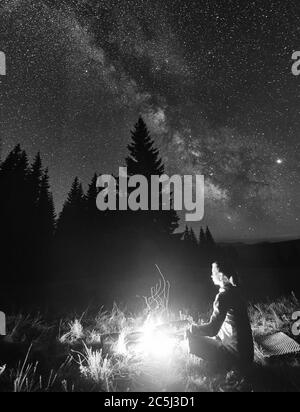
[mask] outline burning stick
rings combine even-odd
[[[157,312],[161,315],[165,315],[169,318],[169,300],[170,286],[170,282],[166,280],[160,269],[158,265],[155,265],[160,275],[159,283],[154,287],[151,288],[151,297],[144,297],[148,310],[150,316]]]
[[[143,325],[138,331],[134,331],[122,334],[122,338],[119,342],[122,351],[126,353],[127,351],[140,356],[150,355],[156,357],[170,357],[176,348],[181,347],[185,340],[185,333],[191,324],[189,320],[182,320],[170,322],[169,304],[170,282],[166,280],[158,265],[156,265],[160,278],[158,284],[151,288],[151,297],[144,297],[148,312],[147,318]]]
[[[148,313],[147,317],[142,326],[135,330],[124,329],[120,334],[118,341],[115,347],[115,351],[119,354],[133,356],[139,359],[156,359],[168,361],[179,353],[189,353],[188,342],[186,338],[186,331],[191,325],[190,320],[185,320],[180,316],[181,320],[175,321],[170,321],[169,302],[170,286],[170,282],[166,280],[158,265],[155,265],[160,275],[159,281],[155,286],[151,288],[151,297],[144,297]]]

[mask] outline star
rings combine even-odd
[[[245,14],[245,1],[211,2],[204,0],[100,0],[63,1],[67,7],[45,0],[5,0],[0,14],[0,26],[5,38],[5,52],[9,62],[9,75],[0,78],[0,113],[1,161],[19,141],[32,159],[39,150],[49,171],[57,212],[61,210],[74,177],[78,175],[86,188],[95,171],[108,174],[115,173],[126,158],[131,129],[140,114],[144,117],[169,174],[182,175],[204,174],[206,182],[206,214],[216,238],[273,238],[281,233],[288,233],[292,238],[299,235],[298,219],[300,199],[299,184],[299,117],[297,111],[298,89],[287,63],[298,39],[299,13],[291,13],[288,2],[268,2],[250,1]],[[269,46],[277,39],[276,50]]]

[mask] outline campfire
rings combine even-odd
[[[155,359],[159,360],[170,359],[176,355],[189,352],[188,342],[186,338],[186,332],[190,325],[190,320],[186,318],[180,313],[179,319],[175,319],[170,313],[169,306],[170,283],[166,280],[158,266],[156,266],[160,276],[158,284],[152,288],[150,297],[145,297],[147,316],[140,327],[134,330],[130,329],[124,330],[121,333],[115,349],[117,353],[133,357]]]

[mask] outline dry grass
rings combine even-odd
[[[250,376],[242,376],[233,371],[225,374],[217,374],[209,370],[204,363],[182,351],[162,362],[158,359],[137,357],[129,353],[117,352],[118,337],[121,331],[134,331],[142,325],[147,318],[147,311],[138,316],[127,315],[115,305],[111,312],[100,310],[97,316],[90,317],[86,314],[80,318],[61,322],[57,325],[47,325],[40,316],[33,317],[20,315],[9,319],[8,328],[10,332],[7,341],[8,348],[12,344],[27,349],[21,358],[12,359],[15,362],[0,362],[0,391],[24,392],[85,391],[170,391],[227,392],[283,390],[300,390],[300,359],[281,360],[274,364],[258,364]],[[290,335],[292,313],[299,309],[299,301],[294,296],[265,304],[251,305],[250,312],[254,334],[263,334],[282,330]]]
[[[250,306],[250,314],[253,332],[257,334],[264,335],[275,332],[280,331],[290,334],[291,330],[291,324],[292,314],[300,309],[300,304],[297,298],[293,295],[289,297],[281,298],[274,302],[269,302],[262,304],[256,304]]]

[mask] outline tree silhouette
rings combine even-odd
[[[1,235],[3,247],[3,264],[5,268],[5,274],[8,281],[25,282],[29,267],[31,236],[31,217],[34,211],[30,210],[31,203],[28,188],[28,172],[29,174],[28,159],[26,153],[22,150],[20,145],[17,145],[9,154],[1,165],[0,172],[0,188],[2,195],[0,206],[1,230]]]
[[[159,153],[158,149],[154,148],[154,142],[151,137],[144,120],[140,117],[136,125],[135,124],[135,129],[132,133],[132,142],[128,145],[128,149],[130,154],[126,160],[128,171],[128,176],[138,175],[142,175],[149,179],[154,175],[158,175],[161,176],[164,172],[164,167],[162,161],[159,157]]]
[[[201,226],[199,238],[199,243],[200,247],[201,247],[205,246],[206,242],[206,236],[203,228]]]
[[[97,174],[94,174],[94,175],[90,184],[89,185],[86,197],[86,205],[89,218],[93,217],[97,218],[99,215],[98,211],[96,207],[96,201],[97,195],[99,190],[98,190],[96,185],[97,183]]]
[[[55,219],[53,201],[50,192],[47,173],[43,172],[40,154],[35,157],[33,164],[29,166],[27,155],[18,144],[8,155],[0,167],[0,190],[4,194],[0,205],[1,223],[1,233],[3,244],[2,266],[8,282],[14,282],[17,290],[19,284],[31,285],[31,289],[37,289],[37,284],[42,284],[46,279],[45,265],[46,254],[50,255]]]
[[[101,284],[103,296],[108,294],[113,284],[121,284],[120,279],[134,283],[136,279],[150,280],[147,276],[153,271],[154,263],[165,265],[170,276],[174,272],[174,284],[177,276],[184,274],[185,278],[208,285],[211,260],[217,247],[209,228],[204,232],[201,228],[199,243],[192,226],[186,227],[182,242],[180,234],[174,235],[179,219],[175,210],[165,211],[161,210],[115,211],[100,212],[96,206],[96,200],[99,190],[96,186],[97,174],[93,177],[85,195],[78,177],[74,180],[57,222],[52,194],[51,195],[48,170],[44,170],[41,156],[38,152],[31,165],[19,144],[8,155],[0,166],[0,188],[2,196],[0,206],[1,237],[3,246],[1,251],[2,267],[2,283],[13,283],[15,288],[19,287],[21,297],[25,284],[37,292],[43,291],[43,283],[50,282],[56,275],[68,285],[66,290],[69,295],[71,290],[81,295],[88,276],[98,280]],[[151,202],[150,182],[152,176],[161,176],[165,170],[158,151],[144,121],[140,118],[134,129],[126,161],[129,176],[141,175],[147,178],[149,189],[149,210]],[[162,206],[162,191],[160,187],[160,206]],[[199,249],[199,244],[204,247]]]
[[[206,242],[207,246],[211,249],[213,249],[216,245],[215,241],[210,231],[209,227],[207,227],[205,236],[206,238]]]
[[[54,204],[53,197],[50,190],[48,170],[46,170],[42,176],[39,196],[37,204],[37,212],[40,228],[40,236],[43,243],[47,244],[52,241],[54,234],[56,217]]]
[[[85,209],[85,198],[82,186],[77,176],[72,185],[66,201],[63,207],[63,209],[59,217],[57,225],[57,235],[60,236],[70,238],[74,235],[78,235],[81,234],[84,223]]]
[[[148,207],[149,211],[141,211],[134,214],[135,220],[139,215],[142,222],[143,220],[142,226],[144,229],[157,234],[172,235],[177,228],[179,219],[177,213],[172,209],[169,211],[162,211],[162,186],[160,189],[160,211],[151,211],[151,176],[161,176],[164,174],[165,170],[163,163],[159,155],[159,150],[154,145],[154,141],[151,137],[144,120],[140,117],[132,134],[132,143],[128,146],[129,154],[126,160],[128,176],[141,175],[147,178],[148,184]]]
[[[183,240],[189,247],[193,247],[198,245],[198,243],[197,238],[193,229],[194,228],[189,228],[187,225],[183,234]]]
[[[57,223],[56,238],[55,246],[57,263],[58,263],[58,275],[63,278],[75,280],[83,275],[85,262],[85,251],[87,246],[85,240],[86,206],[86,198],[85,198],[82,186],[77,177],[76,177],[72,185],[66,201]]]
[[[197,246],[198,244],[197,238],[195,233],[193,229],[194,228],[190,228],[190,240],[193,246]]]
[[[41,158],[40,153],[38,153],[31,167],[30,168],[28,175],[28,181],[30,194],[32,197],[32,204],[37,205],[38,200],[40,195],[41,186],[43,174],[42,166],[42,162]]]

